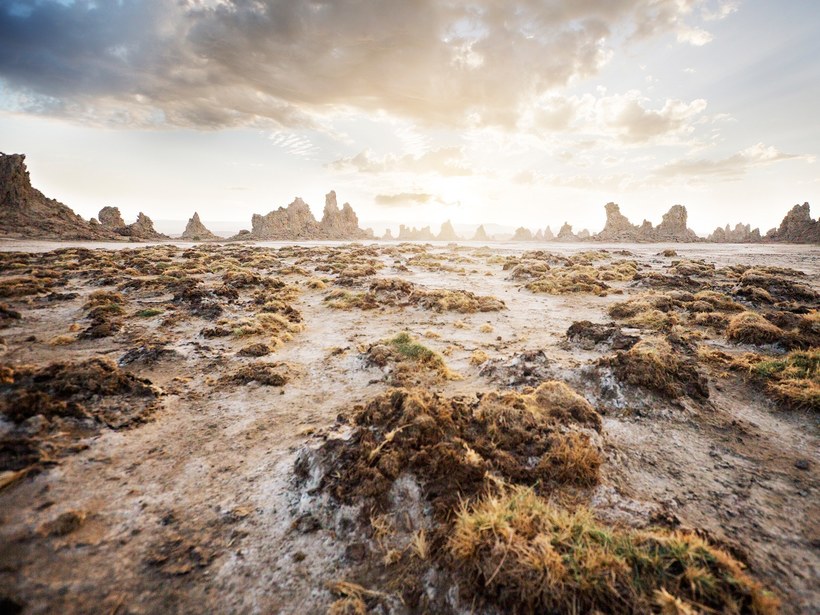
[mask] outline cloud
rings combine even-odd
[[[409,154],[398,156],[391,154],[380,157],[374,155],[372,151],[367,149],[352,157],[338,159],[330,164],[330,168],[340,171],[351,170],[363,173],[402,173],[425,174],[429,173],[445,176],[463,176],[473,174],[463,158],[463,150],[459,147],[445,147],[431,150],[416,156]]]
[[[306,1],[258,0],[132,0],[22,1],[0,0],[0,73],[7,107],[20,111],[61,116],[77,120],[135,126],[173,125],[203,128],[272,123],[291,128],[321,126],[325,117],[349,109],[370,112],[384,111],[422,123],[450,126],[491,125],[515,128],[522,105],[578,78],[595,74],[615,53],[608,45],[623,30],[644,37],[685,28],[694,6],[708,6],[706,0],[525,0],[518,2],[439,0],[322,0]],[[690,42],[699,37],[683,35]]]
[[[653,175],[666,178],[675,177],[681,177],[693,179],[712,179],[733,180],[738,179],[747,173],[750,169],[788,160],[803,160],[807,162],[814,162],[814,157],[806,155],[785,153],[772,146],[768,146],[758,143],[727,157],[715,160],[703,159],[680,159],[661,166],[654,170]]]
[[[320,149],[307,137],[292,132],[284,131],[277,131],[270,134],[269,138],[273,144],[287,152],[293,156],[310,160],[315,160]]]
[[[695,124],[707,106],[705,99],[696,99],[688,102],[675,99],[666,99],[659,108],[651,108],[649,99],[636,90],[631,90],[623,94],[597,96],[591,94],[569,97],[552,96],[540,102],[533,115],[533,123],[538,130],[545,132],[559,132],[608,136],[626,143],[640,143],[681,141],[694,132]]]
[[[376,204],[390,207],[397,206],[404,206],[410,204],[425,204],[434,201],[441,201],[433,195],[426,193],[411,193],[405,192],[394,194],[377,194],[375,197]]]
[[[688,43],[694,46],[702,46],[707,44],[713,40],[712,34],[701,28],[684,26],[679,28],[676,34],[677,41]]]

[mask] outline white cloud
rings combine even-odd
[[[814,157],[809,155],[784,153],[772,146],[767,146],[761,143],[757,143],[730,156],[718,159],[679,159],[656,168],[653,174],[658,177],[682,177],[696,181],[715,180],[735,180],[741,178],[751,169],[789,160],[802,160],[810,163],[814,163]]]

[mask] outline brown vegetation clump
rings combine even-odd
[[[291,378],[292,372],[291,368],[285,363],[277,363],[255,362],[241,367],[231,373],[227,378],[228,381],[241,384],[247,384],[251,382],[256,382],[264,386],[270,386],[279,387],[283,386],[289,382]]]
[[[19,276],[0,279],[0,298],[13,298],[28,297],[34,295],[45,294],[57,281],[47,278],[38,278],[30,276]]]
[[[698,372],[696,360],[683,351],[676,339],[674,345],[665,338],[643,339],[627,351],[619,351],[613,356],[605,357],[600,360],[599,364],[611,367],[616,377],[622,382],[654,391],[673,399],[685,396],[696,399],[707,399],[709,395],[707,378]]]
[[[762,289],[770,297],[777,301],[792,302],[817,301],[819,294],[806,284],[789,278],[805,276],[802,272],[774,267],[754,267],[743,272],[738,281],[739,287],[735,292],[748,294],[750,289]]]
[[[735,316],[730,320],[726,330],[726,336],[728,340],[737,343],[760,345],[774,344],[784,339],[785,335],[781,329],[768,321],[758,313],[747,311]]]
[[[674,308],[681,303],[664,294],[649,293],[623,302],[614,303],[609,307],[608,312],[611,317],[624,321],[627,325],[639,328],[666,331],[677,325],[679,321]]]
[[[383,278],[372,281],[367,292],[354,292],[338,289],[331,292],[324,298],[330,308],[350,310],[355,308],[366,310],[387,306],[402,307],[414,305],[427,310],[433,310],[438,312],[451,311],[462,313],[486,312],[506,309],[504,302],[494,297],[477,295],[465,290],[426,289],[401,278]]]
[[[328,307],[335,309],[344,310],[358,309],[365,310],[377,309],[381,306],[373,293],[367,292],[355,292],[339,289],[335,289],[326,295],[324,300]]]
[[[91,419],[114,428],[125,426],[143,420],[159,393],[147,379],[139,378],[121,370],[110,359],[94,358],[78,363],[55,363],[43,368],[29,367],[8,367],[4,370],[7,375],[0,386],[0,412],[12,421],[18,423],[40,414],[47,419],[63,417]]]
[[[403,332],[390,339],[384,340],[370,346],[363,355],[367,365],[379,367],[386,371],[386,379],[390,384],[398,386],[406,386],[451,379],[459,379],[458,375],[451,371],[447,366],[442,356],[420,343],[407,332]]]
[[[590,350],[599,345],[603,345],[618,350],[625,350],[630,348],[639,340],[637,336],[623,334],[620,326],[594,323],[587,321],[576,321],[568,329],[566,335],[568,340],[577,344],[583,348]]]
[[[455,566],[476,598],[503,611],[520,613],[621,612],[644,613],[655,612],[659,604],[677,603],[686,609],[671,612],[721,612],[765,615],[779,612],[778,600],[744,572],[742,563],[693,534],[661,530],[639,531],[607,526],[595,520],[590,513],[582,509],[573,512],[557,507],[526,487],[512,487],[486,496],[477,503],[461,506],[448,540],[448,547]]]
[[[567,268],[553,269],[531,282],[524,287],[532,292],[558,295],[580,293],[587,293],[602,296],[606,295],[610,287],[601,280],[596,269],[591,266],[572,266]]]
[[[329,465],[334,471],[324,477],[325,485],[341,501],[353,501],[363,497],[373,500],[377,510],[389,507],[388,495],[392,483],[403,473],[411,473],[422,487],[424,497],[432,506],[438,518],[446,520],[462,499],[471,500],[485,493],[495,477],[544,489],[549,485],[572,484],[592,485],[596,482],[601,456],[591,437],[600,426],[600,417],[589,404],[563,383],[552,382],[524,392],[489,392],[479,399],[464,397],[446,398],[424,390],[395,389],[374,399],[356,413],[354,420],[355,429],[349,440],[328,443],[325,452],[333,458]],[[588,437],[570,435],[585,432]]]
[[[12,321],[21,319],[21,315],[19,311],[14,310],[7,305],[0,302],[0,328],[4,328],[8,326]]]
[[[84,339],[94,339],[111,336],[122,328],[123,324],[122,319],[124,312],[125,299],[120,292],[99,290],[92,293],[85,304],[86,316],[90,321],[89,325],[79,336]]]
[[[421,292],[414,292],[410,297],[410,302],[415,304],[424,309],[428,309],[440,312],[445,311],[453,311],[461,313],[485,312],[505,310],[506,306],[502,300],[489,296],[480,296],[466,290],[444,290],[435,289]]]
[[[762,380],[768,393],[786,406],[796,408],[803,408],[814,411],[820,411],[820,349],[815,348],[807,351],[793,351],[780,358],[769,358],[758,356],[761,360],[755,363],[751,368],[753,375]]]
[[[204,338],[226,337],[241,338],[261,336],[267,336],[269,345],[274,349],[283,345],[292,339],[294,334],[303,330],[305,326],[298,322],[293,322],[284,316],[274,313],[261,312],[252,317],[228,320],[224,319],[217,321],[216,326],[204,328],[201,332]]]

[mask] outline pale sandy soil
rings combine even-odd
[[[544,350],[554,378],[565,379],[591,400],[596,393],[585,385],[582,367],[603,353],[566,344],[565,331],[575,321],[609,322],[605,307],[624,298],[623,294],[546,296],[524,290],[487,256],[517,254],[533,245],[498,245],[479,253],[472,244],[456,251],[439,244],[427,249],[464,272],[394,269],[395,262],[412,255],[378,254],[385,266],[375,277],[401,277],[428,288],[463,289],[504,300],[505,311],[465,314],[390,306],[380,310],[331,310],[324,301],[336,275],[312,271],[324,259],[320,243],[316,253],[281,259],[280,268],[297,262],[311,275],[331,280],[326,289],[309,289],[304,275],[264,271],[300,288],[292,305],[301,312],[305,328],[263,361],[288,362],[297,375],[283,387],[218,383],[218,379],[251,360],[235,354],[250,340],[230,338],[203,339],[199,332],[208,322],[195,316],[163,329],[159,319],[126,319],[125,329],[115,336],[55,346],[48,342],[82,320],[85,297],[99,288],[91,279],[72,278],[59,292],[77,292],[78,298],[54,304],[25,300],[7,300],[23,317],[0,332],[6,343],[0,363],[37,365],[102,355],[116,360],[150,334],[162,335],[178,354],[151,365],[132,364],[124,369],[147,378],[165,391],[155,414],[144,425],[122,430],[105,430],[83,441],[88,447],[0,492],[0,595],[24,607],[25,613],[321,613],[333,600],[324,584],[347,577],[353,564],[344,556],[348,537],[329,527],[305,533],[294,522],[313,504],[293,487],[292,467],[301,448],[318,446],[331,433],[344,433],[335,418],[388,388],[379,369],[365,366],[359,348],[407,330],[444,356],[450,368],[463,377],[438,386],[447,395],[495,388],[469,359],[480,348],[492,358],[507,358],[526,350]],[[784,411],[738,378],[710,378],[711,399],[705,404],[659,402],[656,409],[631,412],[603,408],[607,460],[596,502],[603,516],[641,518],[660,513],[676,516],[684,527],[698,528],[742,554],[751,573],[784,598],[784,613],[810,613],[820,605],[820,517],[818,509],[818,415],[803,411]],[[804,246],[620,245],[608,248],[633,250],[639,261],[661,271],[672,260],[657,254],[670,246],[682,257],[702,258],[719,266],[753,262],[802,270],[813,288],[820,289],[820,250]],[[88,514],[80,528],[64,536],[45,536],[42,527],[67,510]],[[127,294],[130,311],[170,301],[169,293],[153,296],[135,291]],[[57,245],[32,242],[2,242],[1,251],[46,251]],[[608,246],[548,245],[545,249],[565,254]],[[249,290],[241,290],[239,304],[227,307],[228,313],[248,313]],[[639,291],[626,281],[610,284],[628,295]],[[275,252],[285,244],[259,244]],[[133,245],[113,245],[106,248],[135,249]],[[718,336],[710,343],[729,348]]]

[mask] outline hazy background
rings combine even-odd
[[[566,220],[579,229],[600,230],[604,221],[603,204],[614,199],[635,224],[646,217],[655,222],[675,202],[688,206],[691,227],[703,235],[728,222],[746,221],[766,232],[797,202],[811,201],[820,214],[819,125],[816,108],[820,93],[820,3],[812,1],[594,0],[501,1],[343,0],[323,2],[225,1],[0,1],[0,151],[26,153],[35,186],[90,218],[104,205],[117,205],[128,222],[143,210],[164,230],[177,233],[195,209],[213,230],[249,228],[251,213],[265,213],[301,195],[320,217],[326,191],[336,189],[340,202],[350,201],[365,226],[434,225],[451,218],[457,227],[473,223],[557,228]]]

